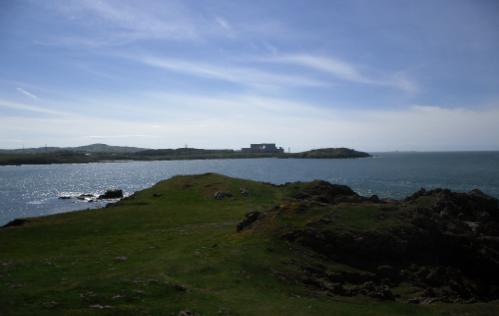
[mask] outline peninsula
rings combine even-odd
[[[0,231],[0,315],[172,315],[177,316],[236,315],[497,315],[499,311],[499,209],[498,200],[476,190],[466,193],[456,193],[445,189],[421,190],[402,200],[381,199],[376,196],[360,196],[346,186],[320,181],[291,183],[278,185],[225,177],[215,173],[190,176],[176,176],[104,208],[13,221]]]
[[[163,149],[149,149],[132,147],[112,146],[104,144],[94,144],[80,147],[47,147],[11,150],[0,150],[0,165],[42,164],[63,163],[83,163],[109,161],[142,160],[146,161],[151,160],[181,160],[204,159],[227,159],[250,158],[326,158],[330,159],[343,158],[355,158],[370,157],[368,153],[358,151],[346,148],[326,148],[313,150],[297,153],[286,153],[282,148],[278,148],[273,144],[253,144],[248,148],[242,148],[241,150],[223,149],[199,149],[193,148]]]

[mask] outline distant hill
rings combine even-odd
[[[369,153],[362,152],[347,148],[325,148],[321,149],[317,149],[303,152],[294,154],[289,154],[290,157],[297,158],[355,158],[370,157]]]
[[[109,146],[111,145],[97,143],[89,145],[74,147],[47,147],[31,148],[8,150],[2,149],[0,152],[2,154],[29,154],[50,153],[59,152],[63,151],[66,152],[95,153],[135,153],[141,151],[147,150],[146,148],[142,148],[122,146]]]
[[[104,144],[101,144],[97,143],[99,144],[94,144],[83,146],[76,147],[72,148],[65,148],[68,150],[80,152],[97,153],[134,153],[142,151],[147,150],[146,148],[131,147],[125,146],[112,146]]]
[[[251,152],[237,151],[229,149],[206,149],[188,148],[166,149],[148,149],[133,147],[111,146],[104,144],[92,144],[92,145],[73,147],[49,147],[9,150],[0,150],[0,165],[42,164],[57,163],[81,163],[105,161],[132,160],[180,160],[203,159],[226,159],[249,158],[267,158],[332,159],[355,158],[370,157],[368,153],[358,151],[346,148],[331,148],[317,149],[299,153],[267,152]]]

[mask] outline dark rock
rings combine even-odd
[[[477,190],[466,193],[458,193],[443,189],[426,190],[422,189],[401,202],[395,201],[391,207],[393,211],[387,212],[373,210],[373,219],[384,220],[396,218],[400,223],[395,222],[387,228],[375,229],[356,227],[336,229],[323,219],[334,215],[334,208],[329,212],[326,205],[314,204],[310,219],[305,226],[294,226],[282,227],[281,237],[291,243],[296,243],[332,260],[374,273],[375,277],[365,278],[364,283],[354,280],[347,281],[345,275],[337,273],[328,277],[329,282],[343,284],[353,284],[353,288],[344,288],[351,295],[361,294],[382,299],[394,299],[394,295],[387,286],[395,286],[401,282],[408,282],[423,291],[422,295],[413,299],[413,303],[428,304],[438,301],[444,302],[485,301],[499,298],[499,276],[496,272],[499,268],[499,206],[497,200]],[[317,195],[321,202],[355,201],[363,198],[353,195],[330,195],[303,190],[296,195],[301,199],[317,201]],[[276,210],[270,210],[264,214],[272,213],[276,216],[292,216],[294,212],[286,211],[301,209],[293,204],[285,205]],[[318,272],[304,271],[314,276],[306,279],[309,284],[315,283],[316,288],[324,287],[323,278]],[[318,210],[327,213],[317,218]],[[306,210],[311,209],[311,204],[307,205],[302,202]],[[318,187],[328,187],[320,183]],[[308,212],[300,212],[304,217]],[[341,221],[340,217],[333,222]]]
[[[233,195],[233,194],[229,192],[224,192],[218,191],[213,195],[214,199],[219,200],[221,200],[225,198],[232,197]]]
[[[343,197],[359,197],[352,189],[347,186],[343,185],[339,185],[328,183],[330,182],[316,180],[316,181],[311,182],[304,185],[304,188],[294,194],[293,197],[297,199],[304,200],[314,200],[319,202],[328,203],[333,203],[337,202],[337,199]]]
[[[241,232],[240,231],[249,227],[256,221],[264,217],[264,214],[260,212],[254,211],[256,212],[251,212],[246,214],[244,219],[238,224],[236,228],[237,232]]]
[[[21,226],[29,222],[27,219],[15,219],[2,226],[4,228],[10,227]]]
[[[173,288],[177,291],[182,292],[186,292],[188,290],[185,286],[178,284],[173,284]]]
[[[402,283],[411,285],[419,296],[411,298],[410,302],[420,304],[486,301],[499,299],[499,201],[476,189],[467,193],[452,192],[446,189],[420,190],[402,201],[382,200],[375,196],[368,198],[359,196],[348,187],[333,185],[323,181],[316,181],[306,184],[287,184],[294,198],[264,212],[250,212],[237,226],[237,232],[251,227],[256,233],[260,227],[273,228],[276,236],[280,236],[293,250],[295,245],[324,260],[354,267],[355,271],[328,271],[326,267],[298,265],[296,274],[278,274],[290,282],[300,282],[330,295],[363,295],[382,300],[392,300],[397,299],[390,287],[396,287]],[[344,209],[340,202],[366,203],[364,213],[358,215],[347,213],[357,211],[356,207]],[[378,201],[385,205],[369,205]],[[267,221],[273,225],[263,225]],[[373,225],[366,224],[369,219]]]
[[[109,190],[104,193],[104,194],[99,196],[98,199],[115,199],[122,198],[123,196],[123,191],[119,189],[115,190]]]
[[[64,200],[71,199],[71,196],[59,196],[58,199]]]
[[[243,196],[247,196],[249,195],[249,191],[245,188],[242,188],[241,186],[240,190],[240,194]]]
[[[159,193],[153,193],[153,195],[152,196],[156,198],[159,197],[160,197],[163,195]]]

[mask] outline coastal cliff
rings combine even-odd
[[[382,199],[376,196],[360,196],[348,187],[320,181],[275,185],[211,174],[191,176],[177,176],[101,209],[74,212],[15,221],[0,231],[0,314],[11,315],[35,314],[40,315],[130,315],[134,314],[169,315],[406,315],[496,315],[499,311],[497,270],[499,266],[499,201],[477,190],[466,193],[458,193],[443,189],[421,190],[403,200]]]

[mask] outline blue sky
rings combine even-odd
[[[189,147],[212,148],[239,148],[255,142],[275,142],[294,151],[313,148],[346,146],[368,151],[405,150],[499,150],[499,1],[460,1],[177,1],[0,1],[0,148],[13,148],[40,146],[70,146],[101,142],[110,144],[163,148]]]

